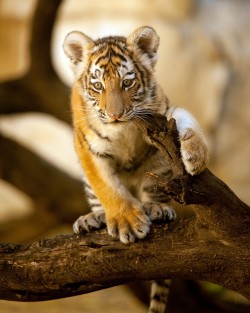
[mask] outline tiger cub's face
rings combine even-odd
[[[75,69],[76,80],[80,93],[89,112],[93,112],[104,123],[124,122],[130,120],[136,116],[142,116],[151,105],[155,97],[156,82],[153,75],[153,69],[157,58],[156,54],[159,43],[159,38],[155,31],[150,27],[141,27],[133,32],[128,38],[122,37],[106,37],[95,41],[84,34],[80,32],[72,32],[67,35],[64,42],[64,50],[66,54],[71,60]]]

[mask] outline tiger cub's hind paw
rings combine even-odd
[[[94,229],[99,229],[103,227],[106,223],[105,211],[98,211],[96,212],[92,212],[88,214],[81,216],[77,219],[73,225],[73,229],[74,233],[75,233],[88,232]]]
[[[164,221],[168,222],[173,221],[175,220],[177,216],[175,211],[174,210],[171,205],[166,204],[150,203],[145,203],[143,207],[145,212],[151,221],[160,221],[164,222]]]

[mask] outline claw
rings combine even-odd
[[[145,204],[144,205],[144,209],[146,213],[151,221],[172,221],[176,219],[176,213],[172,207],[170,205],[166,204],[159,204],[151,203],[147,203]]]
[[[92,229],[100,229],[105,223],[105,212],[103,211],[100,211],[96,212],[92,212],[83,216],[80,216],[73,225],[73,231],[78,234],[79,233],[84,232],[82,231],[88,232]]]

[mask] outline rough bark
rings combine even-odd
[[[0,265],[1,299],[20,301],[40,301],[77,295],[137,280],[158,278],[162,277],[212,281],[228,288],[236,290],[249,297],[249,251],[243,251],[241,246],[225,243],[212,236],[206,236],[207,231],[201,230],[199,235],[190,230],[195,227],[193,219],[181,220],[170,228],[159,225],[153,226],[151,232],[146,240],[140,241],[132,245],[125,245],[109,237],[105,231],[95,232],[82,237],[72,236],[64,236],[49,240],[41,240],[31,245],[2,245],[0,251]]]
[[[237,291],[250,299],[250,245],[249,241],[250,229],[250,210],[228,187],[208,170],[199,175],[192,177],[185,172],[179,157],[178,142],[175,125],[171,122],[167,124],[165,119],[157,117],[149,122],[136,121],[137,125],[141,128],[164,154],[173,166],[174,177],[170,182],[153,175],[148,175],[155,180],[157,188],[164,190],[177,201],[183,204],[194,204],[195,217],[185,218],[169,225],[153,225],[148,237],[131,245],[125,245],[107,235],[105,230],[95,232],[81,236],[63,236],[53,239],[40,241],[30,245],[1,245],[0,250],[0,299],[23,301],[39,301],[77,295],[136,280],[141,280],[157,278],[176,278],[196,280],[206,280]]]

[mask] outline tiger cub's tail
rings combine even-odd
[[[168,298],[170,284],[171,280],[158,280],[153,282],[151,286],[151,291],[150,304],[148,313],[163,313],[165,312]]]

